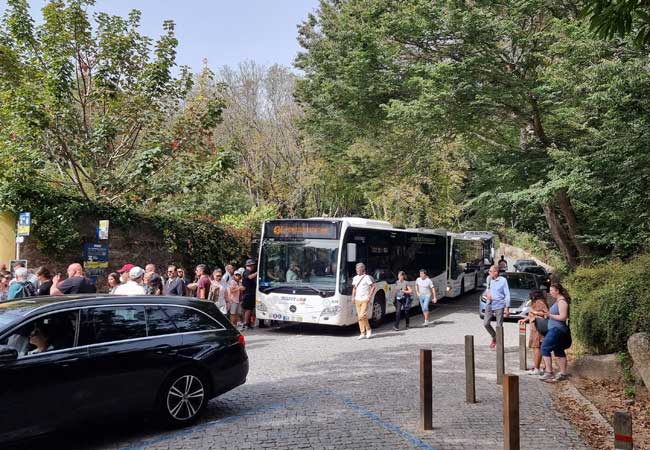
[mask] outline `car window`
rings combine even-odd
[[[148,336],[156,336],[176,333],[177,329],[173,322],[159,306],[146,306],[147,332]]]
[[[54,350],[64,350],[68,348],[74,347],[79,310],[72,310],[49,314],[30,321],[20,327],[0,341],[0,345],[7,346],[17,350],[19,357],[23,357],[27,355],[34,355]]]
[[[171,306],[162,306],[162,308],[173,321],[180,332],[185,332],[211,330],[218,330],[223,328],[219,323],[200,312],[190,308]]]
[[[79,345],[86,345],[130,339],[146,337],[146,326],[144,306],[135,306],[119,305],[121,306],[100,307],[90,308],[82,311],[81,325],[79,339]]]
[[[520,273],[518,274],[507,274],[508,287],[511,289],[526,289],[530,290],[538,288],[535,276],[531,274]]]

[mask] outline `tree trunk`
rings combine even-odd
[[[556,199],[558,203],[558,206],[564,217],[566,225],[566,229],[568,236],[576,250],[579,261],[582,264],[589,264],[591,261],[591,251],[589,247],[581,242],[579,238],[577,237],[578,231],[577,221],[574,210],[569,197],[565,189],[561,189],[556,194]]]
[[[577,261],[574,248],[571,241],[568,236],[566,231],[560,221],[552,204],[547,203],[543,205],[543,209],[546,220],[552,235],[554,239],[564,256],[571,269],[574,269],[577,265]]]

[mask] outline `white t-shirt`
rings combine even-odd
[[[371,288],[374,283],[374,281],[372,277],[366,274],[362,275],[356,275],[353,279],[352,286],[356,288],[355,296],[354,301],[368,301],[370,293]]]
[[[130,280],[125,283],[117,286],[114,292],[115,295],[146,295],[146,291],[144,287],[134,281]]]
[[[299,279],[298,274],[291,269],[288,269],[286,273],[286,280],[289,281],[295,281]]]
[[[419,295],[424,296],[432,296],[432,290],[434,286],[431,279],[427,276],[424,280],[420,277],[418,277],[416,281],[416,282],[418,289]]]

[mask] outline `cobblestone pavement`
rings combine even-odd
[[[308,448],[337,449],[503,449],[502,428],[502,389],[496,384],[494,351],[488,348],[489,339],[477,314],[477,294],[471,294],[456,300],[446,300],[432,311],[433,325],[423,328],[421,315],[412,317],[410,330],[391,331],[392,323],[386,323],[368,340],[357,340],[358,332],[355,327],[333,328],[298,325],[269,330],[254,330],[247,334],[247,348],[250,358],[250,374],[246,384],[210,402],[203,420],[193,427],[175,431],[163,430],[144,420],[131,420],[47,438],[48,448],[110,449],[214,449]],[[553,410],[549,386],[535,378],[521,373],[520,381],[522,449],[586,449],[572,426]],[[418,421],[419,407],[418,377],[420,348],[431,348],[433,355],[434,431],[419,431]],[[466,404],[464,390],[464,334],[475,335],[477,404]],[[516,349],[518,334],[516,322],[505,325],[506,372],[519,373]]]

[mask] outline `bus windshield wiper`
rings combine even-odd
[[[279,285],[263,288],[262,292],[267,293],[278,290],[283,289],[300,290],[304,289],[313,291],[322,296],[325,296],[327,293],[327,291],[320,290],[314,287],[306,285],[294,285],[285,284]]]

